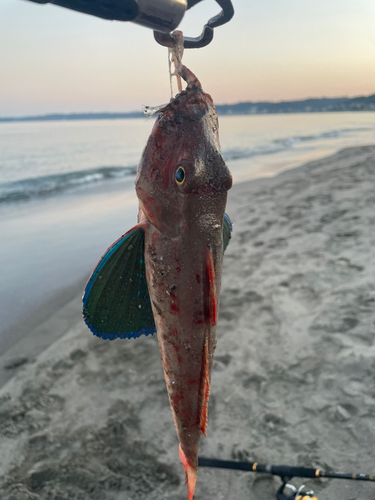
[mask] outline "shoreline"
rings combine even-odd
[[[375,394],[372,383],[375,370],[375,258],[374,215],[375,145],[345,149],[330,156],[281,173],[277,176],[236,184],[229,193],[228,212],[234,224],[233,236],[225,254],[218,326],[218,344],[213,368],[208,416],[208,437],[200,442],[200,456],[312,467],[356,473],[370,473],[375,459]],[[13,370],[15,374],[1,389],[0,444],[4,452],[0,458],[0,493],[4,500],[27,498],[42,500],[56,496],[64,500],[78,497],[83,500],[166,499],[186,498],[183,471],[178,461],[178,446],[171,415],[155,336],[128,341],[105,342],[92,336],[82,321],[75,319],[80,292],[43,324],[40,339],[56,328],[57,314],[66,333],[28,362]],[[200,469],[198,473],[197,498],[269,500],[277,489],[277,479],[243,473]],[[321,480],[306,482],[320,497],[364,500],[374,495],[374,484]]]
[[[58,295],[61,288],[72,286],[79,279],[88,276],[103,251],[124,232],[135,224],[138,204],[134,190],[134,178],[125,177],[120,179],[110,179],[90,185],[73,187],[54,196],[49,196],[0,205],[0,233],[4,235],[0,263],[6,272],[3,278],[4,285],[0,289],[0,301],[4,307],[0,311],[0,352],[4,352],[12,346],[19,337],[16,323],[34,314],[33,311],[52,296]],[[235,163],[240,172],[234,174],[234,183],[244,182],[244,175],[241,171],[247,172],[245,180],[255,181],[259,178],[275,175],[286,168],[298,168],[305,156],[298,155],[294,157],[287,153],[279,158],[264,158],[249,171],[248,160],[228,162],[233,171]],[[308,160],[323,156],[330,150],[325,149],[318,152],[306,153]]]
[[[255,101],[246,101],[229,104],[217,104],[216,107],[219,116],[227,116],[225,115],[237,116],[257,114],[285,114],[334,112],[338,113],[345,112],[375,112],[375,95],[369,95],[367,96],[344,97],[330,98],[309,98],[301,100],[291,101],[270,102],[264,101],[259,102]],[[146,117],[141,111],[132,111],[128,112],[94,112],[60,113],[53,113],[41,115],[19,116],[12,117],[0,116],[0,123],[13,123],[42,121],[40,122],[59,121],[98,120],[108,120],[142,118]],[[252,107],[252,112],[247,110]]]
[[[58,289],[47,299],[35,306],[26,317],[21,318],[2,332],[6,337],[17,338],[16,342],[3,350],[0,359],[0,389],[17,372],[19,367],[27,363],[54,342],[58,340],[62,334],[70,329],[82,320],[81,309],[81,301],[83,290],[92,269],[83,271],[73,284]],[[228,199],[227,210],[237,231],[238,222],[235,215],[231,213],[232,199],[236,200],[237,196],[244,192],[249,193],[256,191],[264,187],[269,188],[282,179],[293,178],[295,173],[308,172],[314,165],[327,162],[339,155],[345,154],[351,151],[355,152],[372,145],[360,147],[349,147],[327,156],[306,162],[299,166],[277,172],[272,176],[256,178],[235,183],[228,193]],[[83,190],[80,194],[85,199],[94,196],[106,197],[110,193],[115,196],[115,204],[119,202],[121,195],[125,193],[124,186],[113,181],[107,181],[107,186],[99,185],[94,188]],[[71,320],[58,328],[59,333],[54,335],[50,339],[38,340],[45,324],[49,326],[55,322],[54,317],[59,315],[59,311],[67,307],[71,312]],[[63,193],[59,198],[68,200],[76,193]],[[17,365],[21,360],[29,360],[13,368],[4,368],[8,365]],[[100,259],[99,252],[93,263]],[[9,207],[11,214],[13,207]],[[132,192],[134,199],[136,193]],[[19,215],[14,211],[15,217]],[[105,251],[104,245],[101,252]]]
[[[43,203],[33,202],[24,203],[20,206],[9,206],[1,211],[0,232],[3,236],[0,257],[0,265],[3,270],[3,280],[0,289],[0,301],[2,305],[0,312],[0,352],[4,352],[12,343],[12,335],[2,333],[16,324],[18,320],[27,319],[34,309],[64,288],[75,285],[78,280],[87,277],[106,248],[122,234],[136,223],[137,205],[132,180],[124,180],[119,183],[109,181],[104,190],[98,186],[94,189],[62,194],[56,197],[44,200]]]

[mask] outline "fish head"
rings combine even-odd
[[[136,181],[136,190],[142,210],[150,222],[162,232],[171,237],[178,236],[189,218],[195,218],[208,213],[222,219],[225,207],[227,192],[232,184],[232,177],[220,151],[217,114],[211,97],[199,88],[189,88],[177,96],[161,112],[157,119],[142,156],[138,169]]]

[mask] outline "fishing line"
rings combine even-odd
[[[170,86],[171,100],[175,99],[174,98],[173,85],[173,76],[176,76],[178,89],[178,93],[182,93],[182,79],[179,73],[182,67],[182,59],[184,51],[184,42],[183,33],[180,31],[176,31],[170,35],[173,41],[173,42],[168,48],[168,58],[169,80]],[[149,117],[153,116],[163,110],[168,104],[168,103],[157,106],[152,106],[142,105],[142,110],[143,114]],[[174,71],[172,71],[172,64],[174,68]]]
[[[174,42],[172,46],[168,47],[168,55],[169,75],[171,95],[171,101],[174,97],[172,79],[175,75],[177,80],[178,93],[182,93],[182,79],[178,71],[182,64],[182,59],[184,51],[184,42],[183,33],[177,30],[171,34]],[[174,67],[174,71],[172,74],[172,63]]]

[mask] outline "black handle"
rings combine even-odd
[[[108,0],[98,0],[94,2],[91,0],[29,0],[36,3],[43,4],[51,3],[57,5],[73,10],[109,20],[128,21],[132,21],[137,17],[139,9],[136,0],[111,0],[109,3]]]

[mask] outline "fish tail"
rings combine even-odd
[[[197,469],[191,465],[189,461],[185,455],[180,444],[179,446],[179,455],[185,471],[186,477],[186,482],[188,490],[188,500],[193,500],[194,496],[195,487],[197,479]]]

